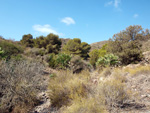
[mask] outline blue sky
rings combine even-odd
[[[7,39],[13,39],[17,41],[21,39],[24,34],[32,34],[34,38],[41,35],[45,36],[50,33],[55,33],[61,38],[79,38],[83,41],[88,43],[92,43],[100,41],[107,40],[113,36],[113,34],[117,33],[131,25],[140,25],[144,28],[150,29],[150,12],[149,14],[150,8],[150,0],[0,0],[0,35]]]

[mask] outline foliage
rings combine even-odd
[[[36,97],[41,88],[42,78],[42,74],[43,66],[39,63],[31,61],[23,60],[10,60],[8,61],[1,61],[0,64],[0,81],[1,79],[0,86],[0,111],[3,112],[12,112],[17,113],[15,112],[21,113],[26,112],[26,113],[37,104],[39,103],[38,99]]]
[[[104,55],[104,57],[100,57],[96,63],[97,66],[101,65],[102,66],[112,66],[117,64],[118,62],[119,64],[119,60],[118,56],[117,56],[113,54],[108,54]]]
[[[90,56],[88,54],[91,47],[88,43],[84,42],[81,43],[82,52],[81,53],[81,57],[86,59]]]
[[[23,53],[23,48],[20,46],[12,42],[8,41],[0,41],[0,46],[4,52],[2,53],[4,54],[1,54],[2,59],[3,58],[10,59],[11,56],[13,56]]]
[[[33,39],[34,43],[34,47],[38,48],[42,48],[42,47],[46,48],[45,41],[44,39],[47,37],[41,36],[40,36],[35,39]]]
[[[70,66],[70,68],[73,72],[74,73],[78,73],[82,71],[83,70],[87,70],[91,71],[92,70],[92,66],[81,58],[81,57],[76,55],[75,57],[74,55],[70,61],[69,68]]]
[[[53,53],[57,54],[59,51],[61,47],[61,41],[58,36],[59,35],[51,34],[53,33],[49,34],[45,37],[43,36],[38,37],[35,39],[34,40],[34,46],[39,48],[43,48],[42,47],[46,49],[47,49],[47,53]]]
[[[49,56],[48,60],[49,64],[49,67],[54,68],[56,68],[57,63],[56,62],[56,55],[53,53],[52,52]]]
[[[96,49],[92,50],[89,54],[90,58],[90,62],[95,68],[96,64],[96,63],[99,57],[103,57],[107,52],[106,48],[107,46],[107,44],[106,44],[104,45],[103,45],[101,49],[97,50],[99,49]]]
[[[142,27],[137,25],[135,26],[129,26],[129,27],[125,29],[127,30],[122,31],[119,33],[114,35],[112,39],[110,39],[108,45],[108,49],[107,47],[108,52],[112,53],[118,56],[119,56],[120,59],[122,64],[126,64],[135,63],[139,62],[142,58],[141,45],[140,41],[143,37],[142,36]]]
[[[27,48],[24,52],[27,56],[34,57],[39,56],[37,55],[41,56],[44,56],[46,53],[46,49],[42,48]]]
[[[48,58],[47,56],[45,60],[47,60],[45,61],[49,63],[49,67],[54,68],[61,69],[65,69],[69,67],[69,61],[71,60],[71,56],[67,54],[61,53],[57,55],[56,55],[53,53],[52,53],[48,55]]]
[[[103,56],[105,57],[100,57],[97,62],[97,65],[102,65],[106,66],[106,65],[110,66],[115,65],[118,63],[119,63],[119,59],[118,56],[113,55],[115,54],[107,54],[105,55]]]
[[[73,73],[69,71],[61,71],[56,74],[58,76],[56,76],[51,79],[50,80],[48,89],[50,90],[50,93],[49,93],[51,101],[52,107],[59,108],[63,106],[65,106],[71,104],[71,101],[79,97],[80,96],[82,98],[87,96],[86,81],[87,83],[87,76],[89,76],[89,74],[84,75],[83,73],[78,75],[73,75]]]
[[[68,41],[66,45],[64,45],[63,49],[62,49],[64,53],[70,54],[73,55],[71,54],[76,55],[78,55],[83,58],[86,59],[88,58],[88,53],[91,47],[90,46],[90,45],[85,42],[82,42],[81,44],[81,40],[77,38],[75,38],[73,39]]]
[[[65,68],[69,67],[69,61],[71,60],[71,56],[67,54],[61,53],[57,55],[56,64],[57,62],[57,67],[61,69],[67,69]]]
[[[0,57],[2,57],[2,55],[4,52],[1,48],[0,46]]]
[[[25,57],[23,55],[19,54],[15,56],[11,56],[11,60],[19,61],[24,60],[25,60]]]
[[[99,50],[97,49],[92,50],[89,54],[90,58],[90,60],[89,61],[92,66],[93,64],[94,68],[99,57]]]
[[[33,36],[30,34],[26,34],[28,35],[23,35],[21,42],[21,43],[27,47],[33,47],[33,43],[34,45],[33,40]]]

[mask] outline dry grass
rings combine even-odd
[[[57,72],[57,76],[51,79],[49,85],[49,89],[51,90],[50,95],[50,97],[52,101],[52,106],[58,108],[59,110],[57,111],[60,111],[64,113],[98,113],[113,112],[117,109],[121,107],[125,103],[131,99],[132,93],[129,89],[127,89],[125,84],[126,80],[126,78],[122,75],[122,71],[119,69],[112,69],[108,68],[106,69],[105,69],[99,74],[97,78],[102,77],[104,78],[103,81],[98,81],[98,83],[94,84],[90,82],[92,78],[88,71],[84,71],[79,74],[72,74],[72,72],[68,71],[62,71],[58,73]]]
[[[102,102],[100,97],[90,97],[88,98],[80,98],[79,100],[79,97],[77,101],[77,99],[73,100],[72,104],[69,106],[65,108],[63,112],[66,113],[108,113],[106,110],[105,106],[103,106],[104,104]]]
[[[139,65],[141,66],[138,66],[134,68],[128,67],[124,69],[124,71],[130,73],[132,75],[130,76],[140,74],[145,74],[150,73],[150,66],[149,65],[145,66]]]
[[[87,89],[86,87],[87,81],[89,74],[84,75],[83,73],[81,74],[73,74],[72,72],[68,71],[61,71],[56,74],[57,76],[51,79],[49,83],[49,90],[51,91],[50,93],[50,97],[52,104],[53,107],[59,108],[63,106],[69,105],[71,101],[78,97],[78,96],[82,97],[86,97],[87,95]]]

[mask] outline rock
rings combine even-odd
[[[38,96],[39,100],[40,98],[41,104],[37,106],[33,109],[31,113],[49,113],[51,108],[50,109],[51,102],[50,104],[50,99],[47,93],[48,92],[41,92]]]

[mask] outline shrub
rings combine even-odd
[[[107,54],[103,57],[100,57],[96,63],[97,66],[101,65],[102,66],[113,66],[117,64],[118,62],[119,64],[119,60],[118,56],[111,54]]]
[[[68,41],[66,45],[64,45],[62,49],[64,53],[72,55],[77,55],[85,59],[87,59],[89,57],[88,54],[89,51],[91,47],[90,46],[90,45],[84,42],[81,43],[81,40],[77,38],[75,38],[73,39]]]
[[[74,73],[78,73],[82,71],[83,70],[87,70],[91,71],[92,70],[92,66],[88,63],[86,61],[82,60],[80,56],[73,56],[71,60],[70,61],[69,68],[70,66],[70,68],[73,72]]]
[[[26,34],[28,35],[23,35],[22,38],[21,42],[24,46],[29,47],[33,47],[34,43],[33,40],[33,36],[30,34]]]
[[[20,113],[25,112],[29,112],[29,110],[33,108],[39,102],[36,96],[39,91],[40,91],[42,84],[41,85],[42,80],[42,76],[41,76],[43,68],[43,67],[40,63],[29,61],[24,60],[18,61],[11,60],[9,61],[1,61],[0,68],[0,81],[1,79],[0,86],[0,111],[7,112],[18,112]]]
[[[96,64],[96,63],[99,57],[99,53],[98,49],[95,49],[93,50],[89,53],[90,59],[89,61],[91,65],[93,65],[95,68]]]
[[[4,53],[4,52],[1,48],[0,46],[0,55]]]
[[[105,105],[109,111],[110,112],[116,112],[115,110],[118,108],[122,107],[124,104],[129,102],[133,100],[132,99],[133,94],[128,86],[127,88],[125,83],[127,79],[125,77],[122,72],[122,70],[118,69],[113,69],[115,70],[111,70],[111,76],[110,73],[109,74],[108,72],[106,77],[106,73],[102,72],[101,75],[102,77],[103,75],[103,80],[99,81],[99,82],[95,90],[96,90],[96,94],[97,92],[99,96],[100,94],[103,99],[104,99]]]
[[[61,47],[61,41],[58,36],[59,35],[56,35],[51,33],[49,34],[45,37],[41,36],[36,38],[35,40],[34,38],[34,46],[39,48],[43,48],[42,47],[46,49],[47,51],[47,53],[53,53],[57,54],[59,51]]]
[[[70,106],[66,107],[64,111],[62,112],[67,113],[107,113],[105,106],[102,105],[104,105],[101,101],[100,97],[95,98],[91,97],[87,98],[81,98],[78,100],[74,100]]]
[[[117,107],[123,105],[124,101],[125,103],[126,101],[127,100],[129,96],[126,91],[125,88],[124,84],[119,80],[113,79],[109,80],[107,80],[107,81],[101,84],[100,83],[99,89],[100,87],[99,91],[100,89],[100,95],[104,97],[105,101],[105,105],[107,106],[109,110],[111,110],[115,107]]]
[[[20,61],[18,60],[22,61],[20,60],[25,60],[26,59],[23,55],[19,54],[15,56],[11,56],[11,60]]]
[[[90,58],[90,62],[95,68],[96,64],[96,63],[99,57],[103,57],[107,52],[106,50],[107,44],[103,45],[101,49],[97,50],[99,49],[96,49],[92,50],[89,54]]]
[[[57,68],[62,69],[67,69],[65,68],[69,67],[69,61],[71,60],[71,56],[63,53],[59,54],[58,53],[56,61],[57,65]]]
[[[134,26],[130,26],[124,30],[119,33],[114,35],[112,39],[109,40],[107,50],[109,50],[107,51],[116,55],[120,58],[121,63],[125,65],[132,63],[137,63],[142,60],[142,56],[141,45],[140,40],[144,39],[143,38],[142,34],[143,30],[142,32],[142,27],[137,25]]]
[[[49,56],[48,60],[49,64],[49,67],[54,68],[56,68],[57,65],[56,60],[56,55],[53,53],[52,52]]]
[[[13,55],[13,56],[23,53],[23,48],[20,46],[16,44],[9,41],[0,41],[0,46],[4,52],[5,53],[1,54],[1,57],[8,59],[10,59],[11,56]]]
[[[26,55],[28,56],[35,57],[39,55],[40,56],[44,56],[46,53],[46,49],[42,48],[28,48],[25,52]]]
[[[59,108],[63,106],[66,106],[70,104],[72,100],[76,99],[79,95],[81,97],[85,97],[87,96],[86,83],[87,79],[87,75],[80,74],[78,75],[73,75],[73,73],[69,71],[61,71],[57,73],[55,77],[51,78],[49,83],[50,97],[52,105],[52,107]]]
[[[0,46],[0,58],[2,58],[4,52],[1,48]]]

